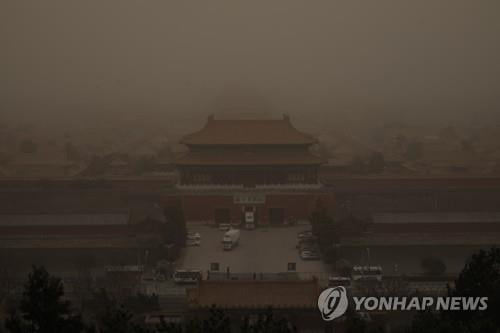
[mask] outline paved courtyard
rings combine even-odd
[[[178,262],[178,268],[185,268],[200,269],[205,273],[210,267],[210,263],[216,262],[220,264],[220,271],[224,273],[229,266],[231,273],[278,273],[287,271],[287,263],[296,262],[296,268],[303,278],[307,278],[309,273],[322,279],[331,271],[329,266],[320,261],[305,261],[301,259],[296,248],[298,232],[310,228],[306,225],[282,227],[258,228],[254,230],[241,230],[240,245],[231,251],[223,251],[221,242],[224,232],[212,227],[196,224],[192,224],[187,227],[189,231],[201,233],[201,247],[187,247],[182,254]],[[422,274],[421,260],[426,257],[436,257],[442,259],[446,266],[446,274],[457,274],[463,267],[467,258],[479,249],[475,247],[457,246],[458,247],[443,246],[371,246],[368,260],[367,248],[363,246],[346,246],[341,248],[341,257],[354,265],[379,265],[383,267],[384,275],[393,275],[404,274],[415,275]]]
[[[220,263],[220,271],[224,273],[229,266],[231,273],[271,273],[286,272],[288,262],[295,262],[297,272],[326,272],[329,268],[321,261],[305,261],[300,258],[297,248],[297,233],[310,227],[306,225],[287,227],[258,228],[254,230],[246,230],[242,229],[239,244],[236,248],[230,251],[224,251],[221,242],[224,232],[212,227],[194,224],[190,224],[187,229],[192,232],[199,232],[201,236],[201,246],[195,247],[187,247],[178,262],[178,268],[200,269],[205,273],[210,267],[210,263],[216,262]]]

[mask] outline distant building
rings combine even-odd
[[[319,167],[323,160],[312,154],[308,149],[318,141],[313,137],[299,131],[291,124],[289,117],[277,120],[219,120],[210,116],[205,126],[200,130],[183,138],[180,142],[189,148],[188,152],[176,160],[179,173],[179,182],[172,196],[180,197],[187,220],[219,223],[280,224],[308,219],[318,200],[332,201],[332,197],[321,185],[318,178]]]
[[[145,249],[161,244],[161,239],[159,222],[151,221],[144,219],[140,222],[131,223],[131,213],[83,213],[79,214],[0,214],[0,249],[40,249],[65,249],[69,250],[80,249],[118,249],[141,248]]]
[[[133,169],[129,160],[123,156],[121,156],[117,154],[117,155],[112,157],[111,161],[109,163],[109,174],[112,176],[128,176],[133,174]]]
[[[17,158],[14,162],[10,163],[6,168],[5,176],[24,178],[42,178],[47,179],[65,177],[72,177],[78,174],[84,168],[82,164],[64,159],[45,159],[38,157],[26,156],[21,158]]]
[[[353,235],[344,233],[342,245],[379,246],[424,246],[443,245],[452,246],[463,245],[483,247],[487,248],[498,245],[500,241],[500,211],[447,211],[443,212],[432,211],[430,212],[395,212],[373,213],[371,223],[367,227],[366,233]]]

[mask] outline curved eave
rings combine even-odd
[[[292,125],[289,120],[209,120],[201,130],[185,136],[181,139],[180,143],[187,145],[309,145],[317,143],[317,139],[310,135],[301,132]]]

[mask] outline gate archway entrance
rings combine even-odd
[[[270,208],[269,211],[269,220],[271,225],[282,225],[284,224],[285,216],[285,212],[284,208]]]

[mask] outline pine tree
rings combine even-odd
[[[22,333],[26,332],[35,333],[75,333],[84,331],[84,326],[80,316],[73,314],[70,307],[70,302],[62,300],[64,293],[63,285],[61,280],[55,277],[49,275],[45,268],[33,266],[33,270],[29,275],[28,280],[24,288],[20,305],[20,313],[12,312],[7,320],[5,325],[8,331],[12,333]]]

